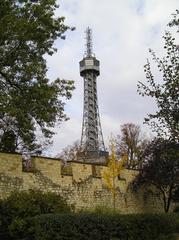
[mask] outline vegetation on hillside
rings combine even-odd
[[[122,215],[116,214],[110,215],[88,214],[84,214],[53,214],[41,215],[27,220],[27,225],[25,231],[19,234],[17,228],[10,239],[15,239],[22,240],[20,239],[41,240],[39,239],[47,240],[56,239],[67,240],[108,240],[112,239],[129,240],[175,240],[176,238],[176,233],[179,233],[179,214],[165,215],[152,215],[148,214],[128,215]]]
[[[152,72],[151,64],[149,60],[147,60],[147,64],[143,67],[146,74],[147,84],[143,82],[139,82],[138,87],[138,91],[140,95],[144,96],[148,96],[154,98],[158,109],[156,113],[150,114],[145,118],[145,122],[149,124],[152,128],[154,132],[158,134],[158,137],[161,137],[170,139],[173,141],[179,142],[179,51],[178,44],[175,39],[169,31],[166,31],[163,37],[165,42],[164,47],[166,54],[161,60],[153,50],[149,49],[153,60],[156,64],[160,73],[159,77],[155,77]],[[170,26],[179,26],[179,11],[177,11],[175,15],[173,20],[171,21]]]
[[[109,167],[104,171],[102,176],[106,185],[111,192],[112,194],[113,208],[114,212],[116,208],[116,193],[119,189],[118,190],[118,186],[116,186],[116,181],[120,176],[121,170],[124,169],[125,163],[127,159],[127,158],[124,154],[121,159],[118,159],[116,155],[116,143],[114,139],[112,138],[111,137],[110,144],[110,153],[107,166]]]
[[[179,188],[179,144],[173,141],[166,140],[160,139],[155,139],[148,145],[145,151],[143,156],[144,160],[143,166],[133,184],[136,189],[142,186],[155,186],[154,191],[158,190],[160,192],[163,202],[163,208],[166,213],[170,210],[171,204],[173,200],[177,201],[176,194]]]
[[[161,74],[159,79],[153,75],[150,62],[147,59],[147,64],[143,67],[146,74],[147,84],[139,82],[138,87],[138,92],[143,96],[148,96],[154,98],[156,102],[158,110],[153,114],[149,114],[147,118],[145,118],[145,122],[149,124],[157,135],[156,139],[149,143],[143,155],[144,163],[139,175],[134,183],[138,187],[142,185],[154,185],[159,191],[163,199],[164,212],[168,212],[172,201],[179,201],[179,181],[178,183],[179,175],[179,49],[175,39],[168,30],[163,37],[165,42],[164,47],[167,55],[161,59],[156,56],[155,52],[150,49],[149,51],[152,55],[152,58],[156,64]],[[169,24],[169,26],[179,26],[179,11],[177,10],[173,16],[173,20]]]
[[[32,190],[28,191],[17,192],[19,191],[12,192],[10,196],[5,199],[0,201],[0,239],[20,239],[21,234],[25,234],[25,230],[27,226],[26,219],[30,217],[38,216],[42,214],[47,214],[51,213],[55,214],[60,213],[67,213],[71,212],[71,207],[67,205],[66,201],[61,196],[51,192],[44,193],[38,190]],[[16,231],[18,232],[16,236]]]
[[[55,0],[40,0],[36,1],[30,0],[1,0],[0,3],[0,151],[11,152],[31,152],[40,153],[44,144],[48,144],[53,134],[53,128],[56,123],[67,119],[64,110],[65,99],[69,99],[74,88],[73,81],[60,80],[59,78],[54,81],[50,81],[47,76],[47,65],[45,55],[53,55],[57,49],[53,46],[55,40],[59,38],[64,39],[64,33],[69,29],[75,29],[69,27],[64,24],[64,17],[55,17],[55,11],[58,7]]]
[[[121,133],[117,136],[116,141],[116,145],[117,143],[116,149],[117,153],[121,158],[125,156],[126,160],[125,166],[130,169],[138,169],[142,167],[142,155],[148,142],[150,140],[146,138],[142,132],[141,128],[139,125],[132,123],[126,123],[121,125]]]

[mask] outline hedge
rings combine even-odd
[[[23,236],[26,230],[26,226],[27,218],[37,216],[43,214],[69,213],[71,211],[71,207],[67,205],[66,201],[59,195],[49,192],[44,193],[40,191],[36,190],[30,190],[28,191],[20,191],[22,192],[16,191],[12,192],[10,196],[3,200],[0,200],[0,239],[6,240],[13,239],[20,239],[21,234]],[[17,235],[16,232],[20,235],[15,238],[14,234]]]
[[[152,214],[148,215],[144,214],[128,215],[109,215],[87,214],[49,214],[47,215],[42,215],[29,220],[28,224],[28,229],[26,232],[26,236],[21,239],[32,240],[115,240],[119,239],[124,240],[144,240],[175,239],[174,234],[179,233],[179,214],[160,214],[156,215]]]

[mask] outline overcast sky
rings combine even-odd
[[[70,79],[75,81],[75,89],[72,99],[66,103],[65,110],[70,120],[55,128],[56,133],[53,146],[49,148],[46,154],[54,156],[62,150],[66,146],[81,138],[82,119],[83,109],[83,80],[79,74],[79,62],[83,57],[85,46],[84,32],[87,26],[91,27],[93,31],[93,47],[96,58],[100,60],[100,75],[97,79],[99,108],[103,134],[107,146],[110,134],[117,135],[120,131],[120,125],[124,123],[131,122],[141,125],[145,132],[150,133],[150,131],[143,123],[144,118],[147,114],[155,111],[155,105],[151,98],[142,97],[137,94],[137,82],[141,81],[145,82],[145,76],[143,71],[143,67],[146,62],[146,58],[150,57],[147,49],[152,48],[160,56],[164,55],[162,35],[167,28],[166,25],[172,18],[171,14],[177,9],[179,9],[179,0],[57,0],[60,6],[56,13],[57,16],[65,16],[65,23],[71,26],[75,26],[76,30],[72,32],[66,32],[66,41],[60,40],[56,41],[56,45],[58,52],[52,56],[47,58],[48,68],[49,68],[48,75],[52,80],[58,77],[65,79]],[[154,69],[156,80],[161,78],[155,68]]]

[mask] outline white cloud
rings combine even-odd
[[[75,80],[76,89],[71,100],[66,104],[66,112],[70,118],[69,122],[62,123],[60,128],[56,128],[57,134],[54,139],[54,144],[50,151],[54,154],[58,153],[66,145],[70,144],[81,137],[82,114],[83,108],[83,80],[80,76],[78,62],[82,59],[84,50],[84,31],[87,26],[93,27],[94,52],[101,63],[101,74],[98,79],[98,93],[99,97],[100,113],[104,138],[107,139],[111,132],[116,135],[120,129],[120,124],[127,122],[134,122],[142,125],[143,120],[147,113],[154,111],[155,107],[152,100],[140,97],[136,92],[137,88],[136,86],[138,81],[145,81],[145,76],[143,72],[143,66],[146,62],[146,59],[149,55],[147,50],[149,47],[155,50],[159,57],[163,52],[163,42],[162,37],[167,24],[171,19],[171,15],[178,7],[178,0],[116,0],[61,0],[59,10],[55,13],[59,16],[65,16],[67,25],[76,26],[76,31],[67,33],[67,37],[65,41],[60,40],[55,43],[59,51],[53,56],[48,58],[49,76],[52,80],[57,77]]]

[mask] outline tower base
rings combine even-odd
[[[97,163],[98,164],[102,164],[106,165],[108,161],[109,153],[106,151],[84,151],[79,153],[78,153],[77,157],[77,161],[82,162],[89,163],[93,163],[93,164]]]

